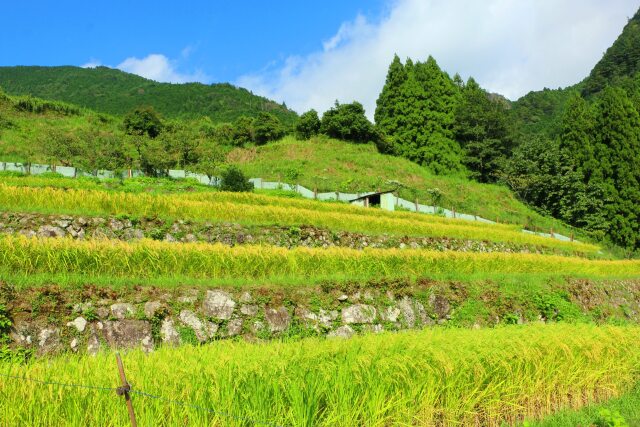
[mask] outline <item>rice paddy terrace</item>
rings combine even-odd
[[[140,425],[285,425],[289,426],[488,425],[565,425],[602,422],[608,416],[591,405],[615,405],[631,425],[640,415],[619,402],[637,402],[640,373],[640,260],[619,260],[595,242],[569,242],[523,233],[518,225],[481,223],[408,212],[390,212],[338,203],[251,193],[225,193],[184,181],[140,179],[127,187],[85,179],[0,176],[0,398],[12,396],[13,405],[0,406],[0,420],[14,420],[25,425],[126,425],[128,416],[121,400],[100,390],[69,387],[62,393],[59,384],[78,384],[111,388],[119,386],[112,351],[121,349]],[[46,386],[29,378],[58,384]]]

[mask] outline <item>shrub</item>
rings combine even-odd
[[[249,182],[248,179],[240,169],[235,166],[230,166],[222,172],[220,188],[222,191],[239,192],[247,192],[253,190],[253,183]]]

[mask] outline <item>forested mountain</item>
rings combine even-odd
[[[396,55],[390,66],[385,85],[377,101],[376,124],[388,139],[393,153],[424,165],[439,174],[463,174],[482,182],[498,182],[507,185],[522,199],[541,211],[632,251],[640,249],[640,73],[640,12],[628,22],[620,36],[585,80],[569,88],[531,92],[512,104],[486,92],[471,78],[465,83],[456,75],[451,79],[430,56],[424,64],[407,59],[404,65]]]
[[[607,85],[613,85],[621,83],[624,80],[635,75],[640,69],[640,11],[638,11],[633,18],[629,20],[623,31],[614,43],[606,52],[603,57],[595,66],[586,80],[581,93],[585,96],[589,96],[597,93],[604,89]]]
[[[218,84],[206,85],[198,83],[176,84],[160,83],[118,70],[105,67],[83,68],[70,66],[52,67],[30,66],[18,66],[14,67],[0,67],[0,86],[6,93],[14,95],[30,95],[45,99],[62,101],[89,108],[96,111],[121,116],[140,106],[151,106],[166,118],[193,119],[206,116],[216,123],[233,121],[242,116],[254,117],[261,112],[269,112],[275,115],[285,124],[292,124],[296,119],[296,113],[275,102],[253,94],[245,89],[226,84]]]
[[[640,73],[640,11],[627,24],[618,38],[595,66],[587,78],[578,84],[564,89],[531,92],[513,104],[511,112],[513,123],[518,132],[518,147],[503,171],[502,178],[521,198],[542,210],[571,224],[608,238],[619,245],[633,250],[640,248]]]
[[[640,12],[639,10],[624,28],[621,34],[583,81],[567,88],[559,88],[554,90],[546,88],[540,91],[532,91],[512,104],[512,113],[514,121],[520,131],[524,134],[543,134],[554,137],[559,135],[561,123],[561,118],[568,100],[576,91],[586,98],[593,98],[607,86],[615,85],[627,88],[633,87],[638,84],[633,80],[640,69]]]

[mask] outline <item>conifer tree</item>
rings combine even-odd
[[[402,89],[407,80],[407,73],[399,58],[396,54],[388,70],[385,84],[376,103],[376,109],[374,117],[377,126],[385,133],[391,135],[395,133],[399,126],[399,120],[404,111],[402,111]]]
[[[640,247],[640,116],[624,91],[618,88],[608,87],[603,92],[597,107],[595,156],[599,166],[594,172],[591,178],[592,183],[601,185],[605,190],[605,213],[610,223],[609,234],[615,243],[631,249]]]
[[[454,173],[463,169],[461,162],[461,149],[453,137],[454,110],[458,101],[459,90],[446,73],[442,71],[431,56],[425,63],[413,63],[409,58],[403,66],[396,55],[389,68],[386,83],[378,99],[375,117],[377,125],[390,139],[395,153],[426,166],[438,174]]]
[[[569,163],[572,169],[582,174],[584,183],[589,182],[592,172],[598,166],[594,156],[594,119],[591,109],[584,99],[578,94],[574,94],[568,101],[561,125],[560,144],[564,159]]]

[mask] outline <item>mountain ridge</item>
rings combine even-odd
[[[13,95],[29,95],[45,99],[67,102],[99,112],[121,116],[140,106],[151,106],[166,118],[179,119],[194,119],[205,116],[209,117],[214,123],[231,122],[244,115],[252,117],[263,111],[274,113],[284,124],[292,124],[298,115],[285,106],[263,97],[255,95],[246,89],[237,87],[227,83],[217,83],[209,85],[198,83],[161,83],[119,70],[101,66],[93,68],[84,68],[72,66],[11,66],[0,68],[0,87],[7,93]]]

